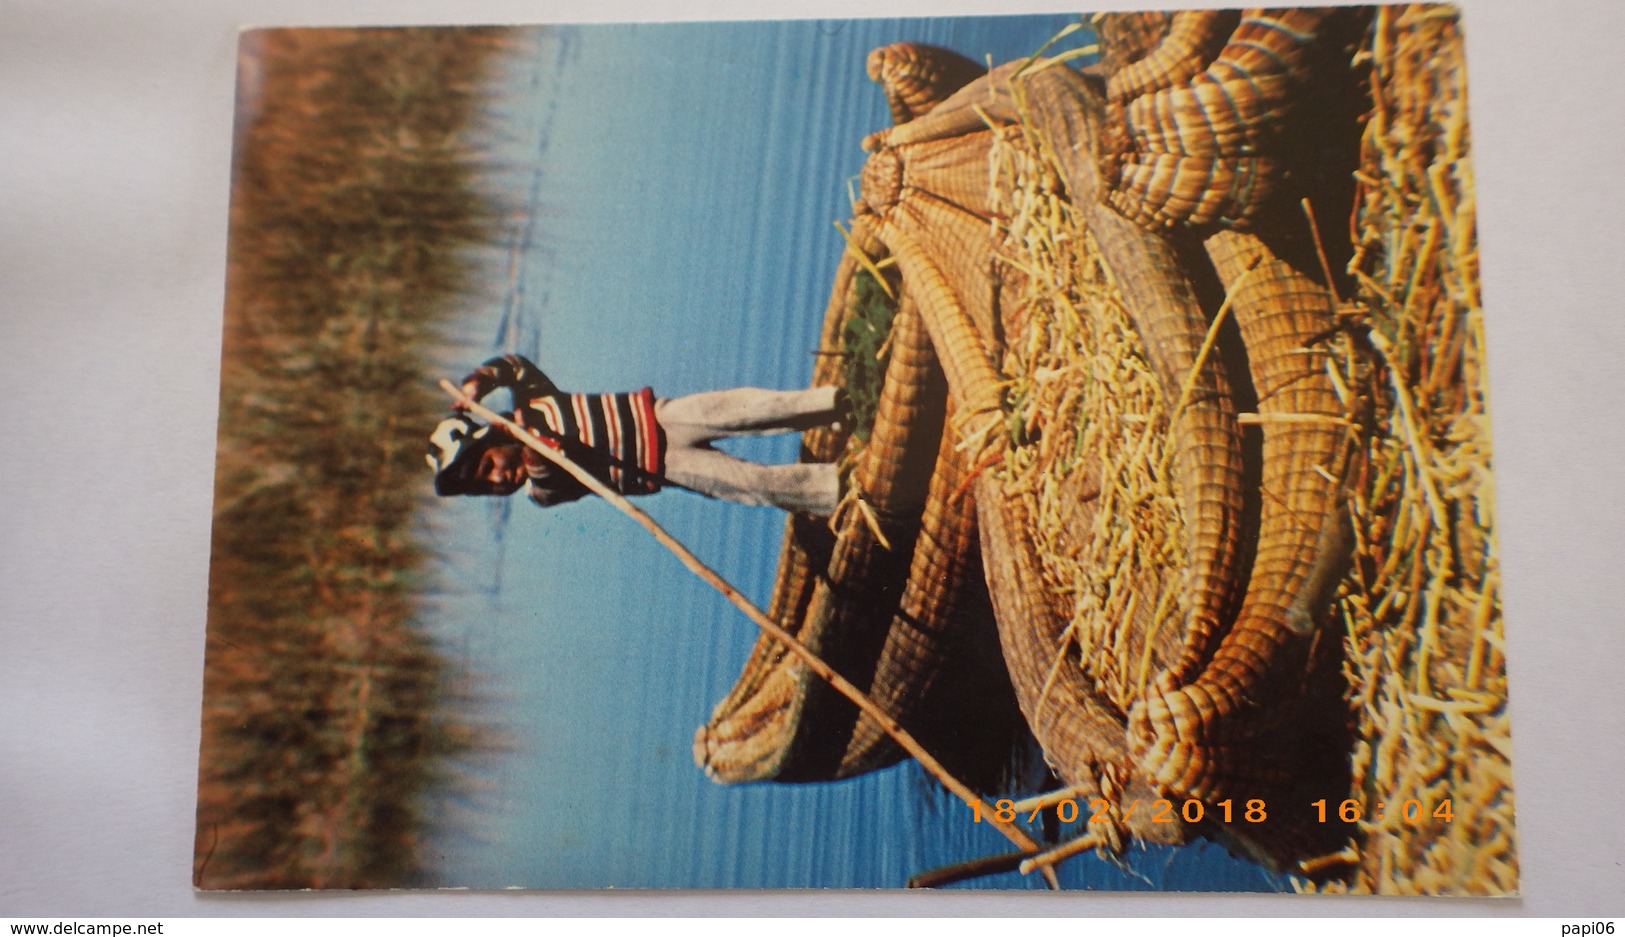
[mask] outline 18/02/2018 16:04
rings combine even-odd
[[[1455,819],[1452,804],[1447,798],[1431,806],[1413,798],[1396,805],[1399,815],[1405,822],[1418,823],[1429,817],[1449,822]],[[1355,824],[1368,816],[1364,805],[1355,800],[1344,800],[1332,815],[1328,816],[1328,801],[1321,799],[1310,804],[1321,823],[1337,820]],[[1202,800],[1189,799],[1178,808],[1179,816],[1188,822],[1197,823],[1206,815],[1208,806]],[[1175,805],[1171,800],[1160,799],[1151,802],[1152,822],[1175,823]],[[1241,813],[1243,821],[1255,823],[1262,822],[1269,816],[1263,799],[1248,799]],[[1060,821],[1069,823],[1078,819],[1079,809],[1076,799],[1066,799],[1052,804]],[[1000,822],[1013,822],[1018,814],[1018,804],[1006,799],[995,801],[993,815]],[[1092,813],[1089,822],[1110,822],[1110,803],[1103,799],[1089,800]],[[1228,799],[1211,805],[1218,811],[1216,818],[1225,823],[1235,822],[1235,804]],[[1378,801],[1369,815],[1374,822],[1383,820],[1388,804]],[[973,822],[982,822],[982,803],[972,802]],[[1135,799],[1123,813],[1125,818],[1137,809],[1140,802]],[[1029,822],[1036,820],[1045,807],[1039,805],[1027,818]]]
[[[1400,818],[1407,823],[1421,823],[1430,817],[1449,823],[1455,818],[1451,800],[1447,798],[1436,803],[1429,812],[1429,805],[1420,800],[1410,799],[1394,805]],[[1367,818],[1367,811],[1361,802],[1352,799],[1341,802],[1334,817],[1346,823],[1355,823]],[[1389,804],[1379,801],[1369,813],[1369,819],[1377,823],[1383,819]],[[1310,806],[1316,809],[1318,821],[1323,823],[1329,820],[1326,799],[1313,802]]]

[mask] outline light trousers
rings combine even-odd
[[[714,448],[711,443],[722,438],[795,432],[832,423],[837,418],[836,391],[832,386],[790,391],[743,387],[655,401],[655,415],[666,436],[665,477],[671,483],[707,496],[753,505],[769,505],[789,511],[803,511],[819,515],[832,515],[839,497],[839,484],[835,465],[824,463],[765,465],[740,459]]]

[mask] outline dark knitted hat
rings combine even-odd
[[[481,424],[465,415],[457,415],[441,421],[431,435],[426,458],[434,474],[435,493],[440,496],[494,494],[490,484],[473,476],[480,454],[491,445],[503,439],[505,435],[492,426]]]

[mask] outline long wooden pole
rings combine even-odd
[[[558,451],[547,445],[513,421],[470,398],[448,380],[442,379],[439,385],[465,408],[490,422],[504,427],[517,440],[546,458],[645,528],[690,570],[711,585],[763,630],[790,650],[814,672],[876,722],[902,748],[939,781],[1024,852],[1037,853],[1041,846],[1019,827],[998,820],[994,809],[951,773],[872,699],[823,661],[661,527],[653,518]],[[1047,867],[1043,870],[1050,887],[1059,887],[1053,871]]]

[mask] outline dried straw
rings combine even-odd
[[[1006,259],[1028,275],[1021,300],[1023,328],[1012,330],[1002,369],[1011,381],[1009,430],[1012,446],[1002,469],[1007,491],[1023,499],[1034,528],[1026,532],[1044,559],[1043,578],[1050,591],[1070,601],[1072,654],[1056,666],[1079,666],[1125,713],[1151,677],[1150,651],[1160,630],[1177,628],[1186,614],[1179,588],[1144,589],[1160,570],[1184,568],[1187,562],[1185,524],[1180,514],[1167,443],[1170,410],[1122,300],[1102,265],[1090,235],[1059,189],[1055,173],[1031,135],[1003,134],[991,152],[999,213],[1007,219]],[[1076,530],[1079,499],[1099,499],[1088,530]],[[1150,615],[1150,629],[1139,626]]]
[[[1354,467],[1355,562],[1342,587],[1339,605],[1348,629],[1347,668],[1359,740],[1352,755],[1355,795],[1365,814],[1358,827],[1355,877],[1335,890],[1389,894],[1507,894],[1518,889],[1506,693],[1479,287],[1462,42],[1456,10],[1441,5],[1379,8],[1369,47],[1359,59],[1371,68],[1374,105],[1362,145],[1361,190],[1352,221],[1357,250],[1349,268],[1359,284],[1358,310],[1369,329],[1370,349],[1337,363],[1339,381],[1372,407],[1375,429]],[[1403,815],[1406,802],[1417,801],[1421,818],[1413,823]],[[1453,819],[1433,814],[1448,799]]]

